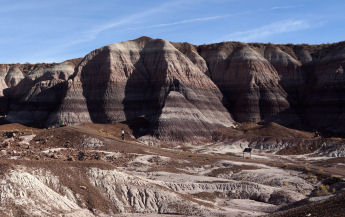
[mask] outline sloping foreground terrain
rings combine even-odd
[[[214,129],[233,126],[235,122],[268,122],[273,121],[297,129],[318,130],[327,135],[344,135],[344,77],[345,43],[318,45],[302,45],[248,44],[237,42],[228,42],[197,46],[186,43],[173,43],[165,40],[143,37],[138,39],[110,45],[94,50],[82,59],[75,59],[56,64],[0,64],[0,95],[1,113],[6,116],[6,121],[17,122],[33,126],[44,127],[62,123],[75,124],[91,122],[98,123],[111,123],[125,121],[130,121],[135,124],[130,125],[136,138],[144,136],[152,136],[161,140],[190,142],[199,141],[210,141]]]
[[[45,129],[32,128],[17,124],[1,125],[0,180],[0,216],[142,216],[260,216],[264,215],[283,216],[344,216],[345,174],[345,147],[342,139],[335,138],[323,139],[304,132],[291,129],[275,124],[260,125],[250,124],[242,124],[236,128],[222,129],[218,132],[218,142],[195,145],[168,143],[161,141],[145,141],[146,143],[136,140],[132,132],[126,124],[88,124]],[[255,147],[251,155],[242,156],[242,149],[249,146]],[[122,128],[127,132],[124,142],[120,138]]]

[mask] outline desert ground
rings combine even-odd
[[[345,210],[345,157],[345,148],[342,138],[325,138],[312,133],[289,129],[274,123],[261,125],[255,124],[242,124],[226,129],[221,129],[214,132],[214,142],[196,144],[163,142],[149,137],[136,140],[126,122],[114,124],[87,124],[41,129],[28,127],[18,124],[5,124],[0,126],[1,138],[0,168],[1,173],[0,210],[1,216],[193,216],[344,216]],[[252,154],[242,152],[245,147],[252,147]],[[126,130],[125,141],[121,140],[121,129]]]

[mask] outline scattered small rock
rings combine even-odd
[[[4,155],[8,154],[7,153],[7,151],[5,150],[1,150],[1,154]]]
[[[11,138],[16,136],[16,135],[20,133],[17,131],[5,131],[7,132],[3,133],[3,137],[4,136],[8,138]]]
[[[54,159],[58,159],[59,158],[56,153],[54,153],[49,156]]]
[[[89,138],[85,138],[84,141],[78,146],[83,147],[94,148],[101,147],[103,146],[103,142],[100,140],[96,138],[88,137]]]
[[[72,156],[67,156],[67,161],[75,161],[74,157]]]
[[[96,160],[99,160],[100,158],[101,157],[97,154],[96,154],[92,157]]]
[[[8,148],[12,145],[11,144],[9,141],[5,141],[2,145],[3,148]]]
[[[81,189],[86,190],[87,190],[86,186],[80,186]]]
[[[78,160],[82,161],[83,159],[84,161],[85,156],[84,152],[80,151],[78,154]]]

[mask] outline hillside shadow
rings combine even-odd
[[[155,41],[151,41],[146,44],[140,53],[140,58],[134,65],[135,69],[129,76],[125,88],[125,97],[122,103],[123,103],[126,122],[132,130],[133,134],[136,138],[145,135],[153,135],[157,128],[156,124],[162,112],[162,109],[164,105],[165,99],[169,91],[168,87],[164,88],[167,75],[168,65],[163,54],[164,41],[156,40]]]
[[[25,78],[14,87],[5,89],[4,92],[4,97],[0,99],[0,101],[5,100],[6,106],[2,111],[4,115],[12,114],[16,114],[18,123],[22,122],[19,120],[25,120],[23,124],[27,126],[35,127],[39,128],[43,128],[56,123],[48,123],[48,119],[51,114],[57,111],[60,107],[62,102],[66,95],[68,86],[68,81],[60,82],[57,83],[51,82],[49,87],[41,87],[40,81],[33,81],[29,79]],[[11,123],[6,118],[0,123]],[[24,111],[25,113],[21,113]]]
[[[109,123],[110,119],[107,114],[106,109],[107,102],[106,102],[105,98],[109,84],[110,76],[111,72],[110,65],[111,65],[110,58],[110,49],[106,47],[102,50],[98,50],[99,53],[94,56],[83,68],[80,79],[82,84],[82,88],[83,94],[86,100],[87,108],[89,114],[92,122],[97,123]]]

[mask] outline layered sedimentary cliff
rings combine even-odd
[[[209,72],[212,79],[217,85],[228,100],[228,108],[236,120],[242,122],[256,122],[267,119],[273,118],[289,108],[289,103],[286,98],[287,94],[278,83],[280,79],[276,70],[270,62],[262,56],[259,52],[248,45],[236,43],[224,43],[216,47],[210,46],[200,46],[200,55],[204,57],[209,67]]]
[[[93,122],[108,123],[143,118],[149,123],[145,133],[164,139],[178,138],[184,140],[189,140],[195,137],[211,137],[211,128],[233,126],[233,120],[222,103],[222,95],[220,91],[210,78],[170,43],[164,40],[154,40],[147,38],[141,38],[137,40],[125,42],[104,47],[93,52],[86,56],[77,69],[74,78],[70,83],[65,97],[59,110],[50,120],[62,120],[68,123]]]
[[[323,45],[298,45],[250,44],[231,42],[197,46],[186,43],[173,43],[163,40],[143,37],[135,40],[109,45],[91,52],[82,60],[72,60],[57,64],[24,64],[0,65],[1,112],[7,115],[6,120],[13,122],[19,122],[28,124],[47,125],[64,121],[71,124],[86,122],[108,123],[112,122],[141,120],[146,123],[145,127],[134,129],[135,135],[140,136],[149,134],[164,140],[179,140],[188,141],[201,138],[210,138],[214,128],[233,126],[234,121],[245,122],[275,121],[292,126],[317,128],[321,130],[343,133],[345,129],[341,127],[345,122],[344,106],[345,102],[344,76],[345,58],[345,42]]]
[[[74,74],[74,69],[76,65],[80,60],[76,59],[57,64],[37,64],[33,65],[27,64],[21,65],[17,64],[0,66],[6,84],[9,88],[3,89],[4,98],[2,96],[2,101],[6,101],[7,106],[3,105],[1,106],[7,115],[6,119],[11,122],[17,122],[27,124],[34,124],[43,126],[49,116],[52,112],[56,111],[60,104],[64,94],[67,89],[67,81],[70,75]]]

